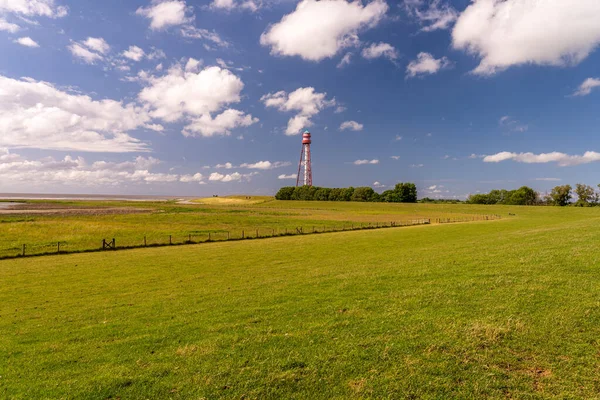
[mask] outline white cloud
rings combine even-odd
[[[84,45],[90,49],[98,53],[105,55],[110,51],[110,45],[102,38],[98,38],[88,37],[85,42],[83,42]]]
[[[278,22],[272,25],[261,35],[260,44],[271,47],[271,54],[283,56],[299,56],[305,60],[318,61],[335,56],[342,49],[359,44],[359,31],[375,27],[383,17],[388,10],[388,6],[383,0],[375,0],[363,7],[360,1],[350,2],[343,0],[302,0],[293,12],[285,16]]]
[[[85,42],[73,42],[67,47],[73,56],[80,59],[87,64],[94,64],[98,61],[104,60],[104,54],[110,50],[110,47],[103,38],[96,38],[88,37]]]
[[[383,188],[387,186],[382,184],[379,181],[375,181],[372,185],[373,187],[378,188]]]
[[[212,9],[218,9],[222,10],[231,11],[235,9],[248,10],[252,12],[256,11],[261,7],[262,3],[257,3],[252,0],[241,1],[229,0],[213,0],[209,7]]]
[[[185,118],[190,123],[184,127],[183,134],[187,136],[202,136],[229,135],[232,129],[239,127],[247,127],[259,121],[255,118],[238,110],[228,109],[222,110],[230,104],[240,102],[244,85],[241,79],[228,70],[214,66],[199,70],[199,63],[190,58],[185,67],[181,64],[177,64],[170,68],[166,74],[160,77],[148,76],[143,80],[148,84],[138,95],[139,100],[151,107],[151,116],[169,122],[174,122]],[[215,112],[221,112],[213,118]]]
[[[351,52],[347,52],[342,58],[338,64],[337,63],[337,68],[342,68],[351,63],[351,59],[353,55],[353,53]]]
[[[428,8],[424,9],[422,6],[424,2],[423,0],[406,0],[404,4],[407,11],[410,15],[416,18],[422,26],[421,31],[425,32],[429,32],[441,29],[449,29],[458,17],[458,12],[453,8],[447,4],[441,4],[441,0],[435,0],[430,3]]]
[[[229,47],[230,43],[220,37],[220,35],[215,32],[204,29],[197,28],[191,25],[186,25],[181,28],[180,32],[183,37],[189,39],[196,39],[207,40],[220,47]],[[208,47],[207,50],[212,50],[212,48]]]
[[[499,121],[499,125],[504,128],[514,132],[518,132],[522,133],[527,131],[530,127],[528,125],[522,124],[517,120],[513,118],[510,116],[502,116]]]
[[[492,163],[496,163],[508,160],[511,160],[522,163],[556,163],[561,167],[577,165],[600,161],[600,153],[592,151],[588,151],[581,155],[569,155],[564,153],[558,152],[535,154],[530,152],[524,153],[505,152],[507,151],[491,155],[485,156],[483,159],[484,162]]]
[[[369,164],[372,165],[379,164],[379,160],[375,159],[371,160],[366,160],[357,160],[352,163],[355,165],[365,165]]]
[[[422,52],[418,54],[417,59],[410,62],[407,67],[407,78],[411,78],[415,77],[419,75],[432,74],[436,73],[442,69],[449,67],[451,64],[449,60],[445,57],[439,59],[435,59],[430,53]]]
[[[22,80],[11,79],[0,75],[0,146],[19,148],[36,148],[58,150],[73,150],[95,152],[119,152],[148,151],[147,145],[139,140],[129,136],[126,132],[142,128],[156,129],[160,126],[149,125],[150,119],[147,110],[133,104],[125,104],[112,100],[104,100],[96,101],[85,95],[73,94],[59,90],[49,83],[26,78]]]
[[[398,160],[402,157],[398,156],[392,156],[389,158],[395,159],[393,160]]]
[[[313,87],[306,87],[300,88],[288,94],[284,91],[267,94],[261,97],[261,101],[268,107],[274,107],[283,112],[298,111],[297,115],[289,120],[285,135],[294,135],[299,134],[301,129],[312,126],[311,118],[327,107],[331,107],[336,105],[335,99],[326,100],[327,93],[317,93]]]
[[[193,175],[182,175],[178,178],[180,182],[189,183],[197,182],[198,183],[205,183],[204,181],[204,177],[201,173],[197,173]]]
[[[35,48],[40,47],[38,43],[29,37],[21,37],[14,41],[14,42],[26,47]]]
[[[359,123],[355,121],[346,121],[341,124],[339,129],[342,131],[346,130],[361,131],[363,130],[364,126],[364,125]]]
[[[10,33],[15,33],[20,30],[19,26],[13,23],[7,22],[4,18],[0,18],[0,31],[6,31]]]
[[[390,60],[396,60],[399,56],[397,50],[391,45],[387,43],[379,42],[381,43],[373,43],[369,46],[363,49],[361,54],[364,58],[369,59],[373,59],[377,58],[382,57],[386,58]]]
[[[240,168],[257,169],[263,170],[267,170],[284,167],[290,166],[293,164],[290,162],[282,162],[280,161],[276,162],[264,161],[260,161],[252,164],[245,163],[240,165]]]
[[[231,169],[233,168],[233,164],[229,162],[227,162],[223,164],[218,164],[214,167],[218,169],[222,168],[227,169]]]
[[[279,175],[278,178],[280,180],[288,180],[297,179],[297,175],[295,174],[291,174],[287,175],[285,174],[281,174],[283,175]]]
[[[428,190],[435,190],[437,187],[437,185],[433,185],[429,187],[428,186]]]
[[[600,2],[596,0],[579,0],[575,1],[555,0],[476,0],[460,14],[452,34],[454,48],[464,50],[480,58],[480,63],[472,72],[481,75],[490,75],[516,65],[529,64],[563,66],[576,65],[588,56],[600,42]]]
[[[35,187],[55,188],[57,186],[90,187],[115,186],[125,184],[150,184],[176,182],[195,183],[203,183],[204,177],[199,173],[192,175],[183,175],[159,173],[150,171],[155,167],[161,164],[161,161],[151,157],[138,157],[130,161],[116,163],[114,162],[98,161],[90,164],[82,157],[75,158],[67,155],[62,160],[49,157],[38,159],[27,159],[19,155],[10,153],[5,149],[0,149],[0,187],[6,187],[10,185],[26,185],[30,188]]]
[[[592,91],[594,89],[598,87],[600,87],[600,79],[598,78],[589,78],[584,81],[574,93],[573,95],[576,96],[584,96],[589,95]]]
[[[396,135],[394,141],[401,141],[403,138],[401,135]]]
[[[137,46],[130,46],[128,50],[124,51],[122,54],[124,57],[134,61],[138,62],[142,60],[146,54],[145,54],[144,50]]]
[[[189,10],[184,0],[174,0],[158,1],[154,0],[149,7],[141,7],[137,9],[136,14],[144,17],[150,19],[150,28],[153,30],[162,30],[174,26],[183,25],[189,23],[193,20],[193,17],[188,16]]]
[[[184,136],[193,137],[201,136],[206,137],[211,137],[217,135],[222,135],[226,136],[231,134],[231,130],[240,127],[247,127],[258,122],[258,118],[255,118],[248,114],[245,114],[241,111],[233,109],[227,109],[213,119],[210,114],[205,114],[196,118],[192,118],[191,123],[185,126],[183,132]]]
[[[343,106],[339,106],[335,109],[334,113],[339,114],[337,113],[342,113],[347,110],[347,108]]]
[[[252,175],[243,175],[237,172],[235,172],[231,174],[225,174],[215,173],[217,172],[210,174],[209,179],[211,181],[222,182],[227,183],[225,182],[241,181],[243,177],[244,178],[247,178]]]
[[[424,164],[412,164],[411,163],[410,168],[420,168],[424,167]]]
[[[68,14],[68,9],[67,7],[56,4],[55,0],[0,0],[0,13],[11,13],[29,17],[37,17],[62,18]]]

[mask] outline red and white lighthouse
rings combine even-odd
[[[311,140],[311,135],[309,131],[304,131],[302,139],[302,147],[298,171],[296,187],[302,184],[306,186],[313,186],[312,179],[311,152],[310,150]]]

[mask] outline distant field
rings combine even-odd
[[[599,356],[600,318],[600,212],[597,208],[424,206],[274,204],[260,206],[268,213],[279,209],[282,214],[263,214],[254,207],[243,218],[279,218],[298,217],[294,210],[308,209],[311,215],[345,215],[349,220],[366,216],[488,212],[516,216],[497,221],[277,238],[260,241],[222,242],[174,249],[169,247],[0,261],[0,398],[151,399],[297,399],[412,398],[416,399],[481,398],[598,398],[600,391]],[[164,214],[192,216],[194,212],[166,210]],[[211,211],[200,211],[209,219]]]
[[[276,201],[271,197],[251,196],[234,196],[201,199],[183,202],[171,201],[151,202],[113,201],[28,201],[14,209],[0,210],[0,258],[22,254],[24,244],[28,255],[59,251],[70,252],[101,248],[102,239],[110,240],[115,239],[118,246],[128,247],[154,244],[181,243],[191,240],[196,242],[208,240],[209,234],[212,240],[253,236],[264,236],[294,231],[301,226],[304,231],[340,229],[354,225],[399,222],[425,218],[456,217],[484,214],[490,210],[479,207],[414,204],[390,204]]]

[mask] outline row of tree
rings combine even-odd
[[[515,190],[493,190],[489,193],[485,194],[476,194],[468,196],[467,203],[474,204],[495,204],[518,205],[542,205],[565,206],[570,205],[584,207],[595,206],[600,205],[600,194],[591,186],[583,184],[576,184],[574,189],[569,185],[563,185],[554,187],[551,191],[543,196],[531,188],[524,186]],[[577,196],[577,201],[571,202],[574,194]]]
[[[417,203],[417,186],[413,183],[399,183],[391,190],[387,190],[380,194],[374,191],[371,187],[327,188],[311,186],[288,187],[284,187],[279,190],[275,197],[279,200],[331,201],[382,202],[409,203]]]

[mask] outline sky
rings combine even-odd
[[[459,198],[497,188],[513,189],[526,185],[544,193],[556,185],[582,183],[597,186],[600,155],[600,2],[596,0],[406,0],[402,1],[288,0],[0,0],[0,192],[201,196],[236,194],[273,194],[282,186],[295,186],[303,130],[312,132],[313,184],[326,187],[369,186],[381,192],[400,182],[416,182],[420,197]]]

